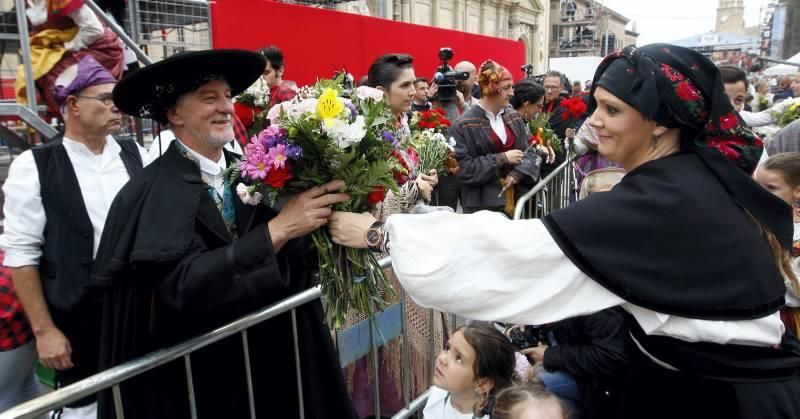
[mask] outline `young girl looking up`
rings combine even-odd
[[[425,419],[470,419],[475,418],[488,419],[493,405],[496,393],[504,388],[511,386],[515,365],[514,349],[507,337],[488,324],[473,324],[457,329],[452,335],[445,349],[437,358],[434,378],[430,396],[423,413]]]
[[[756,179],[758,183],[770,192],[783,200],[792,207],[792,213],[794,225],[794,231],[792,252],[794,272],[800,272],[800,153],[794,152],[773,155],[756,171]],[[786,307],[781,312],[781,317],[787,329],[792,330],[796,336],[800,331],[800,290],[795,289],[787,279]]]
[[[495,406],[492,412],[492,419],[567,419],[567,413],[565,408],[561,401],[554,394],[550,392],[540,383],[531,383],[527,384],[510,387],[498,393]]]

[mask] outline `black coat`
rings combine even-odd
[[[558,345],[549,347],[544,354],[543,364],[546,369],[552,371],[564,371],[574,377],[580,388],[585,414],[581,417],[602,418],[614,417],[618,407],[620,391],[628,372],[629,363],[628,346],[628,334],[624,319],[618,308],[604,310],[590,315],[567,319],[549,326]]]
[[[273,249],[266,223],[277,214],[263,205],[249,206],[235,199],[239,238],[233,241],[193,162],[180,155],[174,146],[121,189],[111,207],[95,265],[95,279],[106,288],[101,345],[101,368],[107,368],[211,330],[233,320],[312,286],[312,270],[316,265],[316,255],[307,239],[290,241],[278,254]],[[248,334],[256,412],[261,417],[299,418],[295,361],[289,312],[250,328]],[[354,417],[328,327],[324,324],[322,306],[318,300],[296,309],[306,418],[311,418]],[[199,417],[249,417],[242,339],[238,334],[191,354],[191,364]],[[147,373],[121,386],[126,418],[181,418],[189,416],[184,361],[180,360]],[[108,393],[101,398],[100,418],[114,417]],[[226,152],[228,161],[235,156]]]

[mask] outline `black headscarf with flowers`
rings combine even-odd
[[[655,311],[687,317],[716,320],[735,320],[759,318],[774,312],[784,304],[785,286],[782,275],[775,265],[771,247],[753,218],[774,234],[786,249],[791,247],[793,227],[789,207],[756,183],[751,177],[762,151],[762,143],[740,120],[725,94],[719,71],[706,57],[692,50],[665,44],[656,44],[639,48],[629,47],[604,59],[595,74],[592,91],[602,87],[640,112],[645,118],[681,131],[682,145],[679,153],[646,162],[631,170],[610,192],[594,194],[544,218],[544,224],[557,244],[576,266],[597,282],[627,301]],[[597,106],[592,98],[591,110]]]
[[[682,129],[682,149],[699,155],[723,183],[735,200],[760,222],[774,233],[786,248],[791,248],[792,236],[786,231],[786,223],[772,215],[778,204],[764,197],[761,190],[749,178],[756,168],[764,149],[763,143],[738,116],[725,92],[720,72],[707,57],[691,49],[667,44],[653,44],[642,47],[629,46],[606,57],[598,67],[592,84],[590,112],[596,107],[594,92],[598,87],[602,87],[637,110],[646,118],[669,128]],[[730,165],[721,164],[717,152],[746,174],[747,178],[731,173]]]

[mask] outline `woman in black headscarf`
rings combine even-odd
[[[707,58],[689,49],[658,43],[642,48],[629,47],[604,59],[593,78],[590,122],[600,137],[599,152],[623,166],[628,174],[612,191],[595,194],[539,220],[510,221],[493,214],[479,213],[469,216],[439,213],[415,217],[393,216],[383,226],[360,214],[334,214],[329,225],[335,241],[352,246],[389,248],[397,275],[406,291],[421,305],[479,320],[499,320],[525,324],[541,324],[621,305],[638,352],[624,392],[623,418],[800,418],[800,354],[795,336],[785,334],[777,311],[784,303],[785,275],[796,288],[798,282],[791,268],[792,221],[786,204],[762,190],[751,177],[764,145],[741,121],[726,97],[718,70]]]

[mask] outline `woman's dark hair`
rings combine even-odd
[[[527,102],[533,104],[540,100],[545,95],[545,91],[543,87],[530,78],[526,78],[519,81],[514,87],[514,94],[510,101],[512,107],[517,110],[523,106]]]
[[[502,333],[489,324],[481,323],[474,323],[455,330],[462,332],[465,339],[475,352],[476,356],[473,365],[473,372],[476,379],[487,378],[493,380],[494,384],[493,389],[474,404],[474,412],[476,416],[483,416],[491,413],[494,402],[494,397],[497,392],[513,384],[512,380],[514,373],[515,361],[514,348],[509,339]]]
[[[800,186],[800,152],[786,152],[771,156],[763,165],[764,169],[780,172],[787,184],[788,184],[793,188]]]
[[[527,401],[536,401],[538,405],[551,404],[558,409],[561,418],[567,419],[567,410],[559,398],[545,388],[544,385],[538,382],[525,384],[507,388],[498,393],[496,399],[496,403],[491,416],[494,419],[511,419],[515,409],[521,404]]]
[[[738,67],[729,65],[723,65],[718,67],[724,84],[730,84],[740,82],[744,82],[746,90],[749,89],[749,82],[747,78],[747,75],[744,70]]]
[[[273,45],[269,45],[258,50],[258,52],[265,56],[271,67],[276,71],[285,65],[284,58],[281,50],[277,47]]]
[[[406,69],[412,68],[413,59],[410,55],[404,54],[390,53],[381,56],[372,63],[368,71],[368,86],[373,88],[382,87],[388,91],[393,83],[400,75]]]

